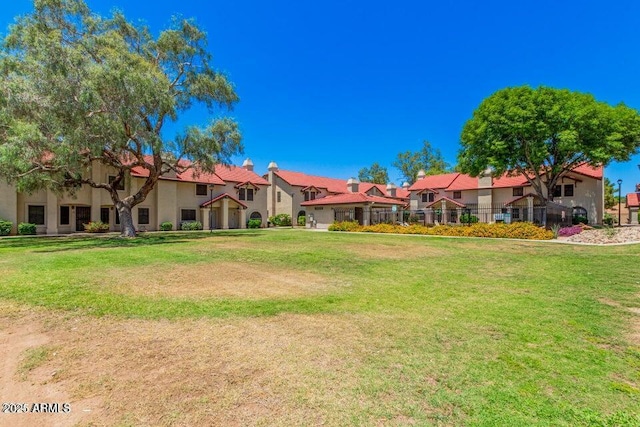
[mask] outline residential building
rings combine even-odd
[[[143,202],[132,209],[134,225],[140,231],[158,230],[163,222],[171,222],[177,230],[183,222],[200,221],[205,229],[214,228],[245,228],[248,218],[261,219],[265,226],[267,218],[266,203],[269,183],[253,171],[253,165],[248,158],[241,167],[217,165],[213,173],[201,173],[190,168],[181,174],[172,173],[162,176]],[[51,191],[44,190],[29,194],[17,192],[14,186],[0,183],[0,218],[14,222],[14,227],[21,222],[35,223],[39,234],[62,234],[84,231],[84,224],[93,221],[100,221],[108,224],[111,231],[120,230],[119,216],[107,191],[84,185],[73,195],[57,195]],[[136,166],[126,178],[119,192],[122,198],[135,193],[143,183],[149,171]],[[115,171],[99,165],[91,170],[95,182],[107,182],[113,178]]]
[[[539,197],[525,176],[504,174],[495,178],[489,170],[477,178],[461,173],[453,173],[427,176],[421,171],[416,182],[410,188],[410,211],[421,216],[425,222],[457,223],[462,215],[467,212],[478,217],[480,222],[513,221],[543,222],[539,215],[545,202]],[[568,211],[570,215],[585,217],[590,224],[601,223],[604,213],[604,205],[603,168],[583,164],[566,173],[554,188],[553,201],[563,212]]]
[[[311,175],[299,172],[280,170],[275,162],[270,162],[268,169],[267,179],[271,185],[268,197],[269,215],[271,216],[283,213],[291,215],[294,219],[300,216],[306,216],[308,226],[314,226],[318,228],[326,228],[336,220],[356,220],[362,224],[368,224],[383,221],[399,220],[399,213],[409,200],[408,183],[401,188],[397,188],[394,184],[387,185],[367,183],[360,183],[354,179],[345,180]]]

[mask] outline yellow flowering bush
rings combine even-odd
[[[553,232],[542,227],[526,222],[519,222],[510,224],[498,223],[492,224],[480,223],[476,223],[469,226],[457,225],[440,225],[433,227],[426,227],[422,225],[414,224],[407,226],[384,224],[379,224],[367,226],[361,226],[356,222],[338,222],[329,227],[330,231],[368,232],[379,233],[414,234],[444,236],[471,237],[500,238],[508,238],[542,240],[548,240],[553,239]]]

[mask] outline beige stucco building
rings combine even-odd
[[[488,171],[477,178],[461,173],[455,173],[427,176],[421,171],[417,181],[409,188],[410,194],[409,209],[413,212],[425,214],[425,222],[434,222],[453,223],[460,222],[460,216],[467,212],[477,216],[480,222],[513,221],[522,221],[539,222],[538,213],[542,202],[526,178],[521,175],[504,175],[495,177]],[[590,167],[584,163],[563,176],[554,189],[553,202],[561,207],[570,208],[569,215],[586,217],[588,224],[601,224],[604,213],[603,167]]]
[[[335,221],[354,220],[364,225],[384,221],[398,221],[403,206],[407,204],[409,199],[408,184],[399,189],[393,184],[385,185],[359,182],[353,178],[346,180],[310,175],[306,173],[280,170],[275,162],[270,162],[266,177],[271,185],[268,196],[269,216],[283,213],[291,215],[294,219],[300,216],[306,216],[307,227],[326,228]]]
[[[174,173],[163,176],[143,202],[132,209],[134,226],[140,231],[158,230],[163,222],[173,223],[173,229],[179,229],[182,222],[201,221],[205,230],[212,228],[226,229],[231,228],[245,228],[249,218],[260,219],[266,226],[267,214],[266,209],[268,182],[253,171],[253,165],[248,158],[241,167],[217,165],[214,173],[196,173],[191,169],[179,174]],[[57,195],[51,191],[42,190],[31,194],[17,192],[14,186],[2,183],[0,187],[0,218],[14,222],[14,235],[18,222],[36,223],[38,234],[62,234],[84,231],[84,224],[93,221],[100,221],[108,224],[111,231],[119,230],[119,218],[109,194],[106,190],[83,186],[73,195]],[[120,192],[122,198],[136,192],[144,182],[147,171],[141,168],[133,168],[131,174],[127,176]],[[108,182],[115,172],[105,167],[97,167],[92,170],[92,177],[95,182]]]

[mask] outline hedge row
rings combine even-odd
[[[407,226],[386,224],[380,224],[369,226],[362,226],[355,222],[338,222],[331,225],[328,230],[333,231],[362,232],[387,233],[431,235],[440,236],[475,237],[500,238],[513,238],[522,239],[545,240],[553,239],[553,232],[546,229],[527,222],[521,222],[509,224],[499,223],[490,224],[482,223],[476,223],[469,226],[455,225],[457,226],[443,225],[431,227],[426,227],[422,225],[411,225]]]

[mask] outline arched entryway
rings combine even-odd
[[[588,224],[588,213],[586,209],[580,206],[578,206],[573,208],[573,216],[572,220],[573,224],[580,224],[578,223]]]

